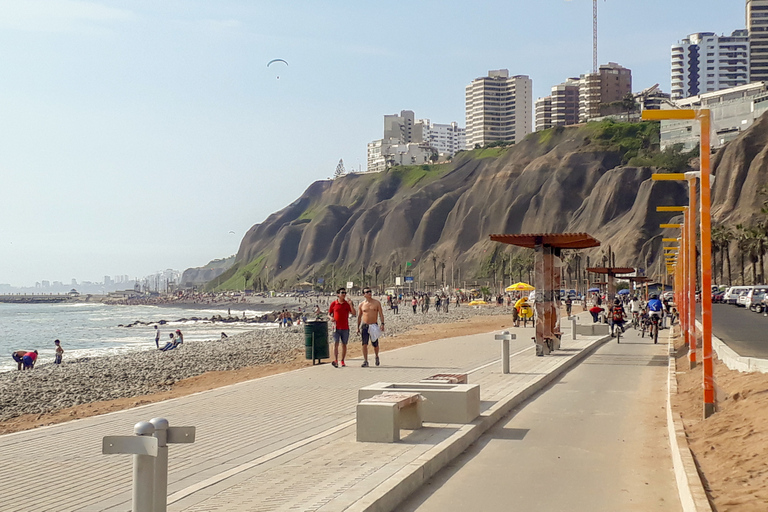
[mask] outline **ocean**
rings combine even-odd
[[[210,317],[215,314],[227,315],[227,305],[213,306],[209,309],[189,309],[172,307],[107,305],[95,303],[42,304],[14,304],[0,303],[0,371],[16,370],[16,364],[11,357],[11,352],[18,350],[39,350],[39,363],[54,362],[54,339],[60,339],[65,359],[89,356],[100,356],[122,353],[130,351],[155,349],[155,331],[153,326],[119,327],[139,320],[144,322],[169,321],[160,327],[162,343],[169,339],[169,333],[178,329],[182,331],[185,342],[219,339],[222,331],[229,335],[261,328],[274,328],[276,324],[214,323],[198,321],[175,322],[179,319],[194,317]],[[272,311],[271,305],[255,305],[253,310],[244,311],[248,318]],[[243,311],[232,311],[233,315],[243,316]],[[259,306],[268,308],[263,310],[255,309]]]

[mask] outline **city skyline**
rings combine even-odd
[[[463,3],[426,1],[413,4],[364,5],[344,1],[302,6],[234,1],[185,3],[183,11],[175,4],[117,1],[43,0],[6,5],[0,24],[6,50],[0,59],[8,77],[0,85],[4,118],[0,164],[5,181],[0,198],[0,283],[24,287],[42,279],[96,281],[116,270],[141,277],[157,268],[194,268],[235,253],[247,229],[294,201],[313,181],[330,177],[341,157],[349,170],[365,169],[367,143],[381,136],[381,116],[409,109],[435,121],[464,123],[464,87],[494,68],[532,77],[534,99],[548,95],[552,86],[591,70],[591,2],[586,0],[526,2],[480,1],[468,9]],[[600,2],[600,62],[617,62],[632,70],[634,91],[659,83],[664,91],[670,90],[670,47],[689,34],[706,31],[721,34],[745,27],[744,2],[626,2]],[[289,62],[278,70],[265,65],[275,57]],[[394,28],[413,37],[394,37]],[[420,34],[424,44],[412,44]]]

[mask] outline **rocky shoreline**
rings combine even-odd
[[[178,381],[213,371],[228,371],[246,367],[286,363],[294,359],[297,350],[304,350],[303,327],[290,327],[282,329],[256,330],[232,336],[222,341],[188,342],[175,350],[166,352],[151,350],[113,356],[83,358],[67,361],[60,365],[49,364],[41,365],[30,371],[13,371],[0,374],[0,422],[26,414],[43,414],[82,404],[151,394],[170,389]],[[509,315],[509,309],[500,307],[475,307],[462,306],[443,313],[414,314],[408,310],[402,310],[398,316],[385,311],[387,336],[396,336],[417,325],[455,322],[476,316]],[[349,343],[359,342],[359,338],[353,337]]]

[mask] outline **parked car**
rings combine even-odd
[[[749,309],[756,312],[761,313],[763,309],[763,299],[768,289],[768,285],[759,285],[754,287],[748,294],[747,304],[746,304]]]
[[[722,303],[725,295],[725,291],[718,291],[712,295],[712,302],[715,303]]]
[[[763,313],[763,308],[764,300],[766,293],[763,291],[752,294],[751,298],[751,302],[749,306],[749,310],[758,313]]]
[[[749,287],[745,286],[733,286],[728,289],[724,297],[724,302],[730,304],[736,304],[738,298],[742,291],[748,291]]]
[[[749,293],[755,288],[750,286],[751,287],[746,287],[746,289],[739,292],[739,295],[737,299],[736,305],[739,307],[747,307],[750,303],[750,298]]]

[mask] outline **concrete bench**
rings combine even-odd
[[[438,382],[404,383],[389,383],[381,382],[359,389],[358,396],[358,401],[362,401],[375,395],[387,392],[419,393],[425,400],[422,406],[423,421],[437,423],[471,423],[480,413],[480,389],[478,384],[460,384],[444,383]]]
[[[422,427],[422,397],[418,393],[396,392],[385,392],[360,401],[357,406],[357,442],[381,442],[392,443],[400,440],[400,428],[414,430]]]
[[[436,374],[421,380],[420,383],[429,383],[433,382],[455,384],[467,384],[468,380],[468,374]]]
[[[595,323],[586,325],[576,324],[573,332],[575,335],[598,336],[603,335],[607,335],[610,333],[610,329],[609,325],[600,323]]]

